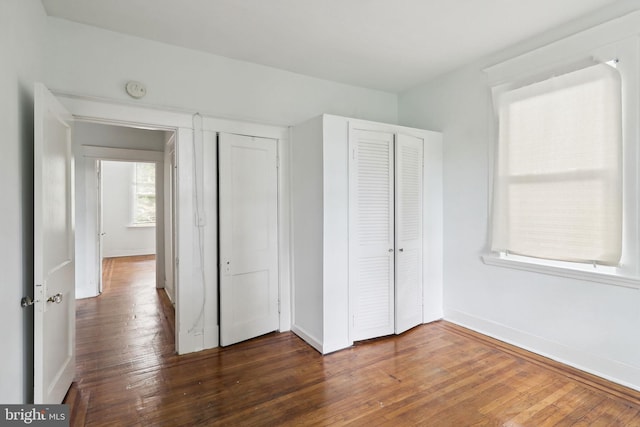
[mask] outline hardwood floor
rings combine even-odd
[[[180,356],[174,354],[173,311],[165,293],[154,289],[153,259],[136,257],[111,259],[106,267],[104,293],[101,297],[77,301],[77,381],[72,390],[74,425],[103,426],[176,426],[215,425],[248,426],[315,425],[394,426],[553,426],[640,426],[640,393],[610,383],[443,321],[417,327],[400,336],[372,340],[323,357],[292,333],[273,333],[233,346]]]

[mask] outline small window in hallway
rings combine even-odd
[[[154,225],[156,221],[156,205],[155,182],[155,163],[135,163],[133,185],[132,224],[137,225]]]

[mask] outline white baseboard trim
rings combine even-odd
[[[186,354],[199,351],[204,350],[202,334],[197,335],[190,333],[186,331],[176,331],[178,334],[178,339],[176,351],[179,355]]]
[[[219,327],[207,327],[205,329],[204,338],[203,336],[204,342],[203,346],[205,350],[208,349],[219,347]]]
[[[302,328],[294,324],[291,327],[291,331],[306,342],[315,349],[323,355],[322,343],[316,338]]]
[[[612,360],[602,358],[578,349],[573,348],[529,334],[489,320],[481,318],[456,310],[445,310],[444,320],[472,330],[507,343],[524,349],[564,364],[638,391],[640,391],[640,368]]]
[[[103,255],[104,258],[121,257],[132,256],[155,255],[155,248],[152,249],[136,249],[130,250],[126,249],[120,250],[115,250],[108,252],[104,252]]]

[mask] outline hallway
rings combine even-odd
[[[155,289],[155,255],[129,257],[107,258],[103,261],[103,292],[99,297],[78,300],[76,306],[76,381],[83,398],[90,399],[86,423],[98,425],[116,417],[128,423],[134,420],[130,414],[121,413],[122,418],[118,417],[118,412],[135,412],[137,408],[148,405],[144,396],[139,395],[134,399],[129,391],[141,384],[147,385],[162,381],[162,375],[159,369],[167,359],[174,357],[174,311],[164,291]],[[92,406],[91,402],[101,402]]]

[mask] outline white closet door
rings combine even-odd
[[[396,168],[395,175],[395,273],[395,332],[400,333],[422,323],[422,305],[423,297],[422,274],[423,262],[422,252],[423,160],[423,139],[397,133],[395,147]]]
[[[351,319],[350,338],[355,341],[394,333],[394,198],[394,134],[350,129],[349,142],[350,155],[349,180],[349,288]]]
[[[278,286],[277,171],[277,140],[228,134],[220,134],[219,145],[219,185],[220,291],[220,335],[221,345],[225,346],[277,330],[279,326],[278,301],[279,295]]]

